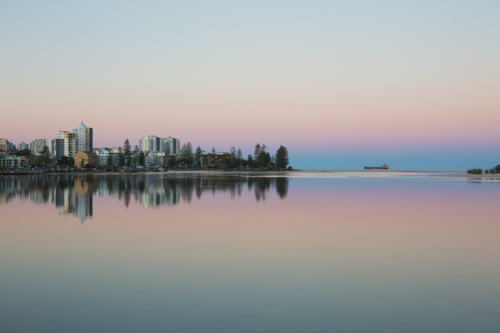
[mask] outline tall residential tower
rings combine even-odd
[[[152,135],[150,136],[146,136],[139,140],[139,147],[142,152],[148,153],[157,152],[161,152],[165,153],[169,149],[171,155],[178,155],[180,152],[180,142],[177,138],[167,137],[163,138]]]
[[[85,126],[82,121],[78,128],[74,129],[73,128],[73,133],[77,134],[78,145],[77,148],[77,152],[81,151],[89,153],[93,153],[93,129]]]

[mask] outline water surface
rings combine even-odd
[[[500,332],[500,182],[470,182],[465,179],[443,178],[425,174],[375,173],[326,175],[294,173],[285,177],[238,177],[223,175],[202,176],[198,175],[42,176],[0,177],[0,331],[9,332],[402,332]]]

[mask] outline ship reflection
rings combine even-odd
[[[23,200],[29,200],[33,203],[42,204],[55,204],[59,215],[73,215],[82,223],[93,217],[93,197],[115,197],[124,203],[128,208],[132,199],[145,208],[156,208],[172,206],[182,203],[190,204],[195,195],[198,200],[207,192],[214,195],[218,192],[229,192],[232,198],[239,197],[245,188],[250,191],[254,191],[256,202],[265,201],[273,188],[281,199],[286,198],[288,191],[288,179],[284,177],[247,177],[225,176],[210,176],[140,175],[35,175],[31,176],[9,176],[0,178],[0,204],[7,203],[16,198]]]

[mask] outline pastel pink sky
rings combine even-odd
[[[333,153],[339,149],[357,151],[359,155],[375,150],[381,159],[394,150],[403,152],[410,147],[421,149],[440,147],[444,151],[463,149],[460,154],[499,146],[500,100],[500,43],[500,5],[495,2],[469,3],[421,2],[410,4],[388,1],[350,5],[319,1],[306,4],[285,2],[238,4],[223,1],[210,5],[203,2],[189,4],[166,4],[152,2],[143,6],[132,3],[92,2],[73,4],[62,2],[5,5],[0,14],[0,38],[4,41],[0,61],[0,136],[16,143],[41,138],[55,138],[59,130],[72,130],[82,121],[94,130],[94,147],[122,145],[127,137],[134,146],[140,137],[148,135],[172,136],[206,149],[228,150],[232,146],[241,147],[245,154],[251,153],[256,142],[265,143],[274,151],[282,144],[296,154],[316,149]],[[305,167],[342,167],[325,160],[310,165],[295,159]],[[455,167],[461,155],[457,155],[441,165]],[[429,156],[422,155],[429,167],[436,166]],[[489,164],[495,162],[485,155],[478,159]]]

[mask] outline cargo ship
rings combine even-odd
[[[387,170],[389,169],[387,165],[388,164],[384,164],[381,166],[373,166],[371,167],[365,166],[364,169],[378,169]]]

